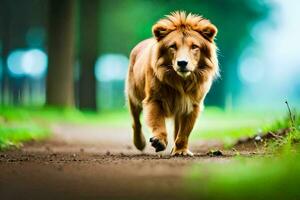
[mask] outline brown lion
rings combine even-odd
[[[165,150],[167,143],[167,133],[165,123],[165,119],[171,117],[174,119],[174,135],[175,145],[172,150],[171,155],[186,155],[193,156],[193,154],[188,148],[188,139],[198,115],[203,108],[203,102],[206,95],[210,89],[214,78],[218,76],[219,70],[217,56],[217,48],[214,39],[217,33],[217,28],[208,20],[200,16],[191,13],[187,15],[185,12],[175,12],[158,21],[152,28],[154,37],[141,42],[131,51],[129,68],[127,77],[126,92],[131,113],[133,120],[134,143],[137,149],[143,150],[145,146],[145,138],[142,133],[140,119],[140,113],[143,110],[146,123],[152,132],[153,136],[150,140],[151,144],[157,152]]]

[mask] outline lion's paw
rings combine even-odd
[[[191,156],[191,157],[195,155],[188,149],[175,149],[175,147],[174,147],[171,152],[171,156]]]
[[[167,145],[165,141],[156,137],[151,137],[153,138],[150,138],[151,145],[154,147],[156,152],[162,151],[165,150]]]

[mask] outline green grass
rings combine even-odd
[[[129,118],[129,114],[127,112],[125,108],[117,110],[109,111],[102,111],[98,113],[94,112],[82,112],[76,109],[66,108],[41,107],[40,107],[4,107],[0,109],[0,115],[4,116],[6,119],[18,121],[30,118],[35,120],[39,120],[46,123],[60,122],[75,123],[101,123],[110,125],[113,124],[118,123],[121,125],[127,122]]]
[[[34,120],[28,111],[22,109],[8,108],[0,108],[0,150],[9,148],[10,147],[17,147],[21,146],[23,142],[34,140],[39,140],[49,137],[50,133],[47,123],[38,122]]]
[[[106,126],[117,126],[127,128],[131,126],[131,120],[127,108],[113,111],[102,111],[98,113],[92,112],[82,112],[75,109],[63,109],[48,107],[44,108],[26,107],[0,107],[1,142],[2,146],[8,146],[5,144],[12,144],[27,140],[45,137],[49,136],[49,125],[60,122],[58,123],[95,124]],[[287,126],[288,121],[281,119],[274,123],[275,119],[279,119],[282,114],[278,113],[274,116],[274,112],[270,113],[252,112],[234,112],[228,113],[220,109],[209,107],[204,112],[198,119],[195,127],[191,135],[191,140],[203,140],[216,139],[221,140],[226,144],[231,144],[241,137],[251,136],[260,132],[265,132],[269,130],[275,130]],[[4,139],[7,138],[11,138],[14,137],[13,142],[12,139]],[[15,135],[20,136],[18,140]]]
[[[206,140],[215,139],[222,140],[226,144],[231,144],[239,138],[244,137],[252,136],[258,133],[264,133],[271,130],[277,130],[284,127],[289,126],[284,120],[286,115],[279,112],[272,113],[264,112],[234,112],[228,113],[217,109],[209,108],[204,111],[204,113],[200,116],[191,136],[195,140],[199,139]]]
[[[22,145],[22,142],[33,140],[39,140],[48,138],[51,135],[50,126],[55,123],[65,123],[88,124],[86,123],[95,124],[99,124],[105,126],[127,126],[129,122],[129,115],[125,109],[118,110],[112,111],[103,111],[99,114],[94,112],[82,112],[78,110],[74,109],[66,108],[65,109],[48,107],[43,108],[39,107],[0,107],[0,149],[6,149],[13,146],[18,147]]]
[[[276,130],[288,127],[292,130],[286,137],[269,142],[272,149],[272,154],[261,156],[242,157],[238,156],[229,160],[214,160],[218,162],[194,163],[187,171],[185,179],[186,192],[196,198],[207,199],[224,199],[222,200],[249,199],[300,199],[300,193],[299,189],[300,181],[300,157],[299,153],[300,147],[300,115],[295,115],[294,123],[291,123],[291,119],[289,115],[279,120],[264,126],[265,130]]]
[[[187,171],[185,182],[187,192],[196,197],[201,197],[201,199],[222,199],[226,200],[243,199],[300,199],[300,193],[299,189],[300,181],[300,161],[299,154],[293,154],[289,153],[284,155],[276,156],[248,158],[237,158],[229,162],[209,163],[198,163],[193,165]]]
[[[6,149],[10,147],[17,147],[21,146],[23,141],[24,142],[34,140],[41,140],[48,137],[51,133],[46,128],[35,125],[37,124],[33,124],[19,125],[21,124],[15,125],[5,125],[1,124],[0,131],[0,149]]]

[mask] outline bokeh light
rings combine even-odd
[[[11,75],[15,77],[18,77],[26,75],[31,77],[34,78],[38,78],[42,77],[45,73],[47,68],[47,56],[42,50],[38,49],[31,49],[26,51],[24,50],[16,50],[14,51],[8,56],[7,63],[8,68]]]
[[[95,71],[96,79],[99,81],[107,81],[120,80],[124,80],[126,75],[128,64],[129,61],[127,57],[121,54],[105,54],[98,58],[98,59],[95,66]]]
[[[15,50],[9,55],[7,60],[7,64],[9,71],[12,76],[17,77],[25,75],[24,68],[23,70],[22,64],[22,60],[25,53],[25,51],[23,50]]]
[[[300,5],[300,2],[296,0],[285,1],[281,0],[273,0],[275,8],[271,13],[268,20],[264,20],[256,24],[250,33],[254,41],[253,45],[246,48],[240,56],[238,70],[238,75],[244,86],[237,98],[242,106],[249,107],[253,106],[254,100],[256,106],[260,105],[264,108],[281,108],[285,99],[289,101],[291,105],[299,106],[299,97],[298,93],[300,72],[300,59],[299,55],[300,49],[299,42],[300,26],[296,25],[300,16],[298,9]]]
[[[36,78],[43,76],[46,71],[47,67],[47,55],[42,51],[38,49],[31,49],[33,50],[26,51],[22,59],[22,67],[25,73],[30,76]]]
[[[243,61],[239,66],[239,74],[240,78],[243,82],[247,84],[251,83],[257,83],[263,80],[264,74],[264,67],[262,63],[259,59],[253,58],[247,58],[243,60]]]

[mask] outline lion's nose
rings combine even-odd
[[[188,62],[184,60],[180,60],[182,61],[177,61],[177,65],[179,66],[181,72],[182,71],[183,72],[188,71],[186,67],[187,67]]]

